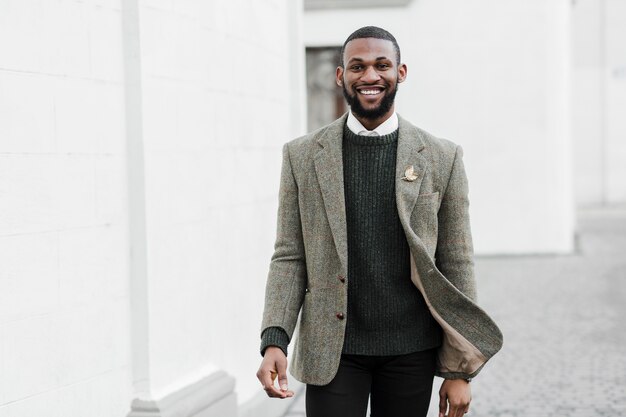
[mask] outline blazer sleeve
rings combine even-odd
[[[462,158],[463,154],[462,148],[457,144],[448,182],[443,195],[438,215],[438,239],[435,257],[437,267],[441,272],[456,288],[473,301],[476,302],[476,288],[474,274],[473,249],[469,215],[468,183]]]
[[[265,293],[265,304],[261,332],[269,327],[280,327],[286,332],[290,341],[292,338],[298,315],[304,299],[307,277],[306,273],[305,254],[299,207],[298,188],[292,169],[288,143],[283,146],[283,155],[279,193],[279,201],[277,217],[277,231],[274,249],[270,264]]]

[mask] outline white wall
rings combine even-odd
[[[347,36],[360,26],[371,25],[381,26],[395,35],[401,47],[404,62],[408,64],[408,80],[399,87],[396,110],[412,122],[436,135],[448,138],[463,146],[470,185],[471,214],[476,253],[483,254],[554,253],[571,251],[573,243],[573,201],[571,189],[569,126],[569,1],[517,0],[500,1],[418,0],[404,8],[316,11],[306,11],[304,23],[305,45],[310,46],[341,45]]]
[[[254,375],[261,359],[258,350],[264,288],[276,231],[277,194],[283,143],[304,132],[304,58],[299,30],[302,2],[289,0],[231,1],[104,0],[84,1],[59,0],[54,2],[0,1],[0,278],[0,417],[125,416],[133,399],[159,399],[221,369],[236,378],[237,401],[244,405],[262,391]]]
[[[295,35],[288,24],[295,2],[266,0],[260,1],[169,2],[143,0],[139,2],[143,113],[143,138],[145,153],[145,184],[148,308],[147,378],[153,395],[158,397],[202,375],[202,370],[221,368],[237,378],[238,400],[243,403],[261,390],[255,375],[261,358],[258,352],[260,323],[265,281],[273,248],[282,144],[301,132],[299,101],[290,78],[304,71],[301,63],[293,58],[291,40]]]
[[[577,0],[572,9],[572,84],[573,88],[572,105],[572,131],[574,142],[574,158],[576,169],[574,173],[576,202],[580,205],[591,205],[617,203],[626,201],[626,166],[623,162],[626,158],[626,68],[626,29],[623,23],[626,18],[626,3],[619,0]]]
[[[123,416],[132,397],[128,319],[128,256],[125,189],[124,101],[120,1],[83,2],[69,1],[42,2],[26,1],[1,1],[0,6],[0,399],[0,417]]]
[[[605,74],[603,68],[604,18],[601,6],[603,0],[579,0],[572,8],[572,108],[572,130],[574,165],[574,193],[577,205],[589,205],[606,201],[606,156],[605,144],[606,138],[604,122],[604,95],[603,90]]]
[[[611,202],[626,202],[626,71],[626,17],[626,2],[619,0],[605,0],[605,30],[606,54],[605,81],[606,101],[605,114],[607,151],[607,190],[606,201]]]

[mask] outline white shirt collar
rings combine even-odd
[[[381,136],[389,134],[395,131],[398,127],[398,117],[396,111],[386,120],[373,130],[367,130],[349,110],[347,121],[347,127],[354,133],[358,135],[371,136]]]

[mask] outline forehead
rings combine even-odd
[[[358,39],[354,39],[347,43],[344,52],[344,62],[348,62],[352,59],[371,60],[376,60],[377,58],[384,57],[393,61],[395,60],[396,52],[393,43],[389,40],[374,38],[360,38]]]

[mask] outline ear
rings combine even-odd
[[[342,85],[343,87],[343,74],[344,70],[343,67],[339,66],[338,66],[336,70],[336,84],[341,87]]]
[[[408,69],[407,68],[406,64],[402,63],[398,68],[398,83],[399,83],[403,82],[406,78]]]

